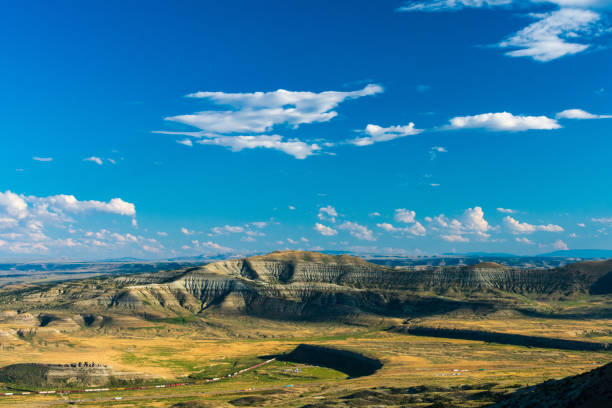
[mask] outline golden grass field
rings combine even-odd
[[[78,406],[165,407],[181,402],[202,401],[207,406],[236,407],[229,402],[248,395],[257,397],[250,406],[324,406],[341,401],[337,398],[360,390],[378,387],[406,387],[422,385],[447,388],[495,383],[492,389],[498,392],[510,391],[522,386],[584,372],[612,360],[611,352],[589,352],[534,348],[461,340],[421,337],[388,332],[383,329],[401,323],[400,319],[362,318],[360,324],[338,323],[286,322],[247,317],[211,315],[205,317],[152,323],[132,317],[117,320],[117,327],[98,329],[37,328],[37,333],[25,338],[0,338],[0,366],[21,362],[58,363],[92,361],[109,365],[116,369],[147,374],[158,383],[184,381],[188,375],[225,375],[240,367],[259,361],[256,357],[286,352],[301,343],[325,345],[353,350],[382,360],[384,367],[372,376],[349,379],[344,374],[334,370],[291,363],[275,362],[239,376],[210,384],[198,384],[182,387],[149,390],[113,391],[93,394],[5,396],[0,398],[0,406],[32,406],[63,405],[75,400]],[[530,318],[515,312],[497,312],[487,316],[463,315],[430,316],[417,321],[428,326],[465,328],[583,340],[610,341],[611,319]],[[463,401],[461,406],[482,406],[491,402],[486,399]],[[0,331],[17,327],[0,325]],[[286,371],[296,367],[302,368],[298,373]],[[456,395],[446,390],[439,393],[446,395]],[[431,406],[430,402],[411,406]]]

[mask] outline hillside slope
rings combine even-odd
[[[612,362],[606,365],[580,375],[569,377],[559,380],[552,380],[530,387],[520,389],[500,402],[491,406],[491,408],[606,408],[612,405]]]
[[[394,269],[370,263],[358,258],[346,255],[333,256],[314,252],[284,251],[244,259],[215,262],[204,266],[164,272],[92,279],[7,289],[2,291],[0,306],[27,309],[58,309],[99,312],[109,309],[142,313],[199,313],[211,310],[228,313],[244,313],[276,318],[306,318],[339,314],[367,313],[391,315],[401,315],[457,308],[467,301],[505,302],[518,302],[517,295],[546,300],[569,298],[590,294],[612,293],[612,261],[576,263],[562,268],[547,270],[537,269],[517,269],[493,263],[485,263],[464,267],[446,267],[420,271]]]

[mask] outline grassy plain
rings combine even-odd
[[[31,406],[64,405],[74,400],[78,406],[165,407],[182,403],[186,407],[198,401],[205,406],[359,406],[376,405],[376,396],[372,389],[393,393],[395,389],[402,389],[405,406],[428,407],[461,402],[461,406],[474,407],[483,406],[495,400],[495,394],[511,391],[519,387],[583,372],[612,361],[612,353],[533,348],[463,340],[421,337],[389,332],[385,328],[402,323],[400,319],[372,317],[343,322],[299,322],[277,321],[241,316],[208,315],[201,318],[192,316],[161,321],[122,320],[131,324],[100,328],[60,329],[38,328],[26,335],[0,337],[0,366],[22,362],[59,363],[90,361],[110,365],[116,369],[147,374],[150,383],[180,382],[225,375],[262,361],[261,357],[287,352],[301,343],[317,344],[353,350],[380,359],[385,365],[374,375],[352,379],[340,372],[331,369],[277,361],[235,377],[208,384],[200,383],[183,387],[81,394],[8,396],[0,397],[0,406]],[[612,318],[587,318],[577,315],[574,303],[554,305],[555,315],[529,315],[513,311],[501,311],[485,315],[459,313],[415,319],[412,323],[429,326],[464,328],[560,338],[596,341],[611,341]],[[424,385],[424,390],[416,401],[406,389]],[[16,328],[0,324],[0,332]],[[578,306],[589,306],[584,299]]]

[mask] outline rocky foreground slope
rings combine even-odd
[[[591,294],[612,294],[612,261],[578,263],[562,268],[543,270],[516,269],[493,263],[478,264],[467,267],[447,267],[418,271],[389,268],[346,255],[334,256],[311,252],[284,251],[244,259],[220,261],[199,267],[154,273],[92,279],[34,286],[6,288],[0,294],[0,307],[5,308],[11,304],[26,310],[39,309],[64,309],[88,311],[93,315],[81,314],[87,325],[100,325],[105,322],[94,312],[110,309],[144,313],[200,313],[212,310],[228,313],[244,313],[276,318],[306,318],[324,315],[362,313],[401,315],[447,308],[456,308],[466,301],[516,300],[518,295],[544,300],[566,298]],[[56,319],[49,317],[46,325],[58,324]]]
[[[612,406],[612,362],[586,373],[557,380],[552,380],[533,386],[521,389],[506,397],[501,401],[491,406],[491,408],[606,408]]]

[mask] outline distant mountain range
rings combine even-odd
[[[600,249],[572,249],[568,250],[561,250],[530,256],[532,255],[521,255],[499,252],[479,252],[457,253],[444,253],[443,256],[460,257],[498,257],[502,258],[507,257],[507,258],[526,257],[530,258],[543,257],[581,258],[585,259],[602,258],[612,258],[612,250]]]
[[[612,258],[612,250],[598,249],[571,249],[569,250],[560,250],[552,252],[541,254],[538,256],[545,257],[554,257],[577,258]]]

